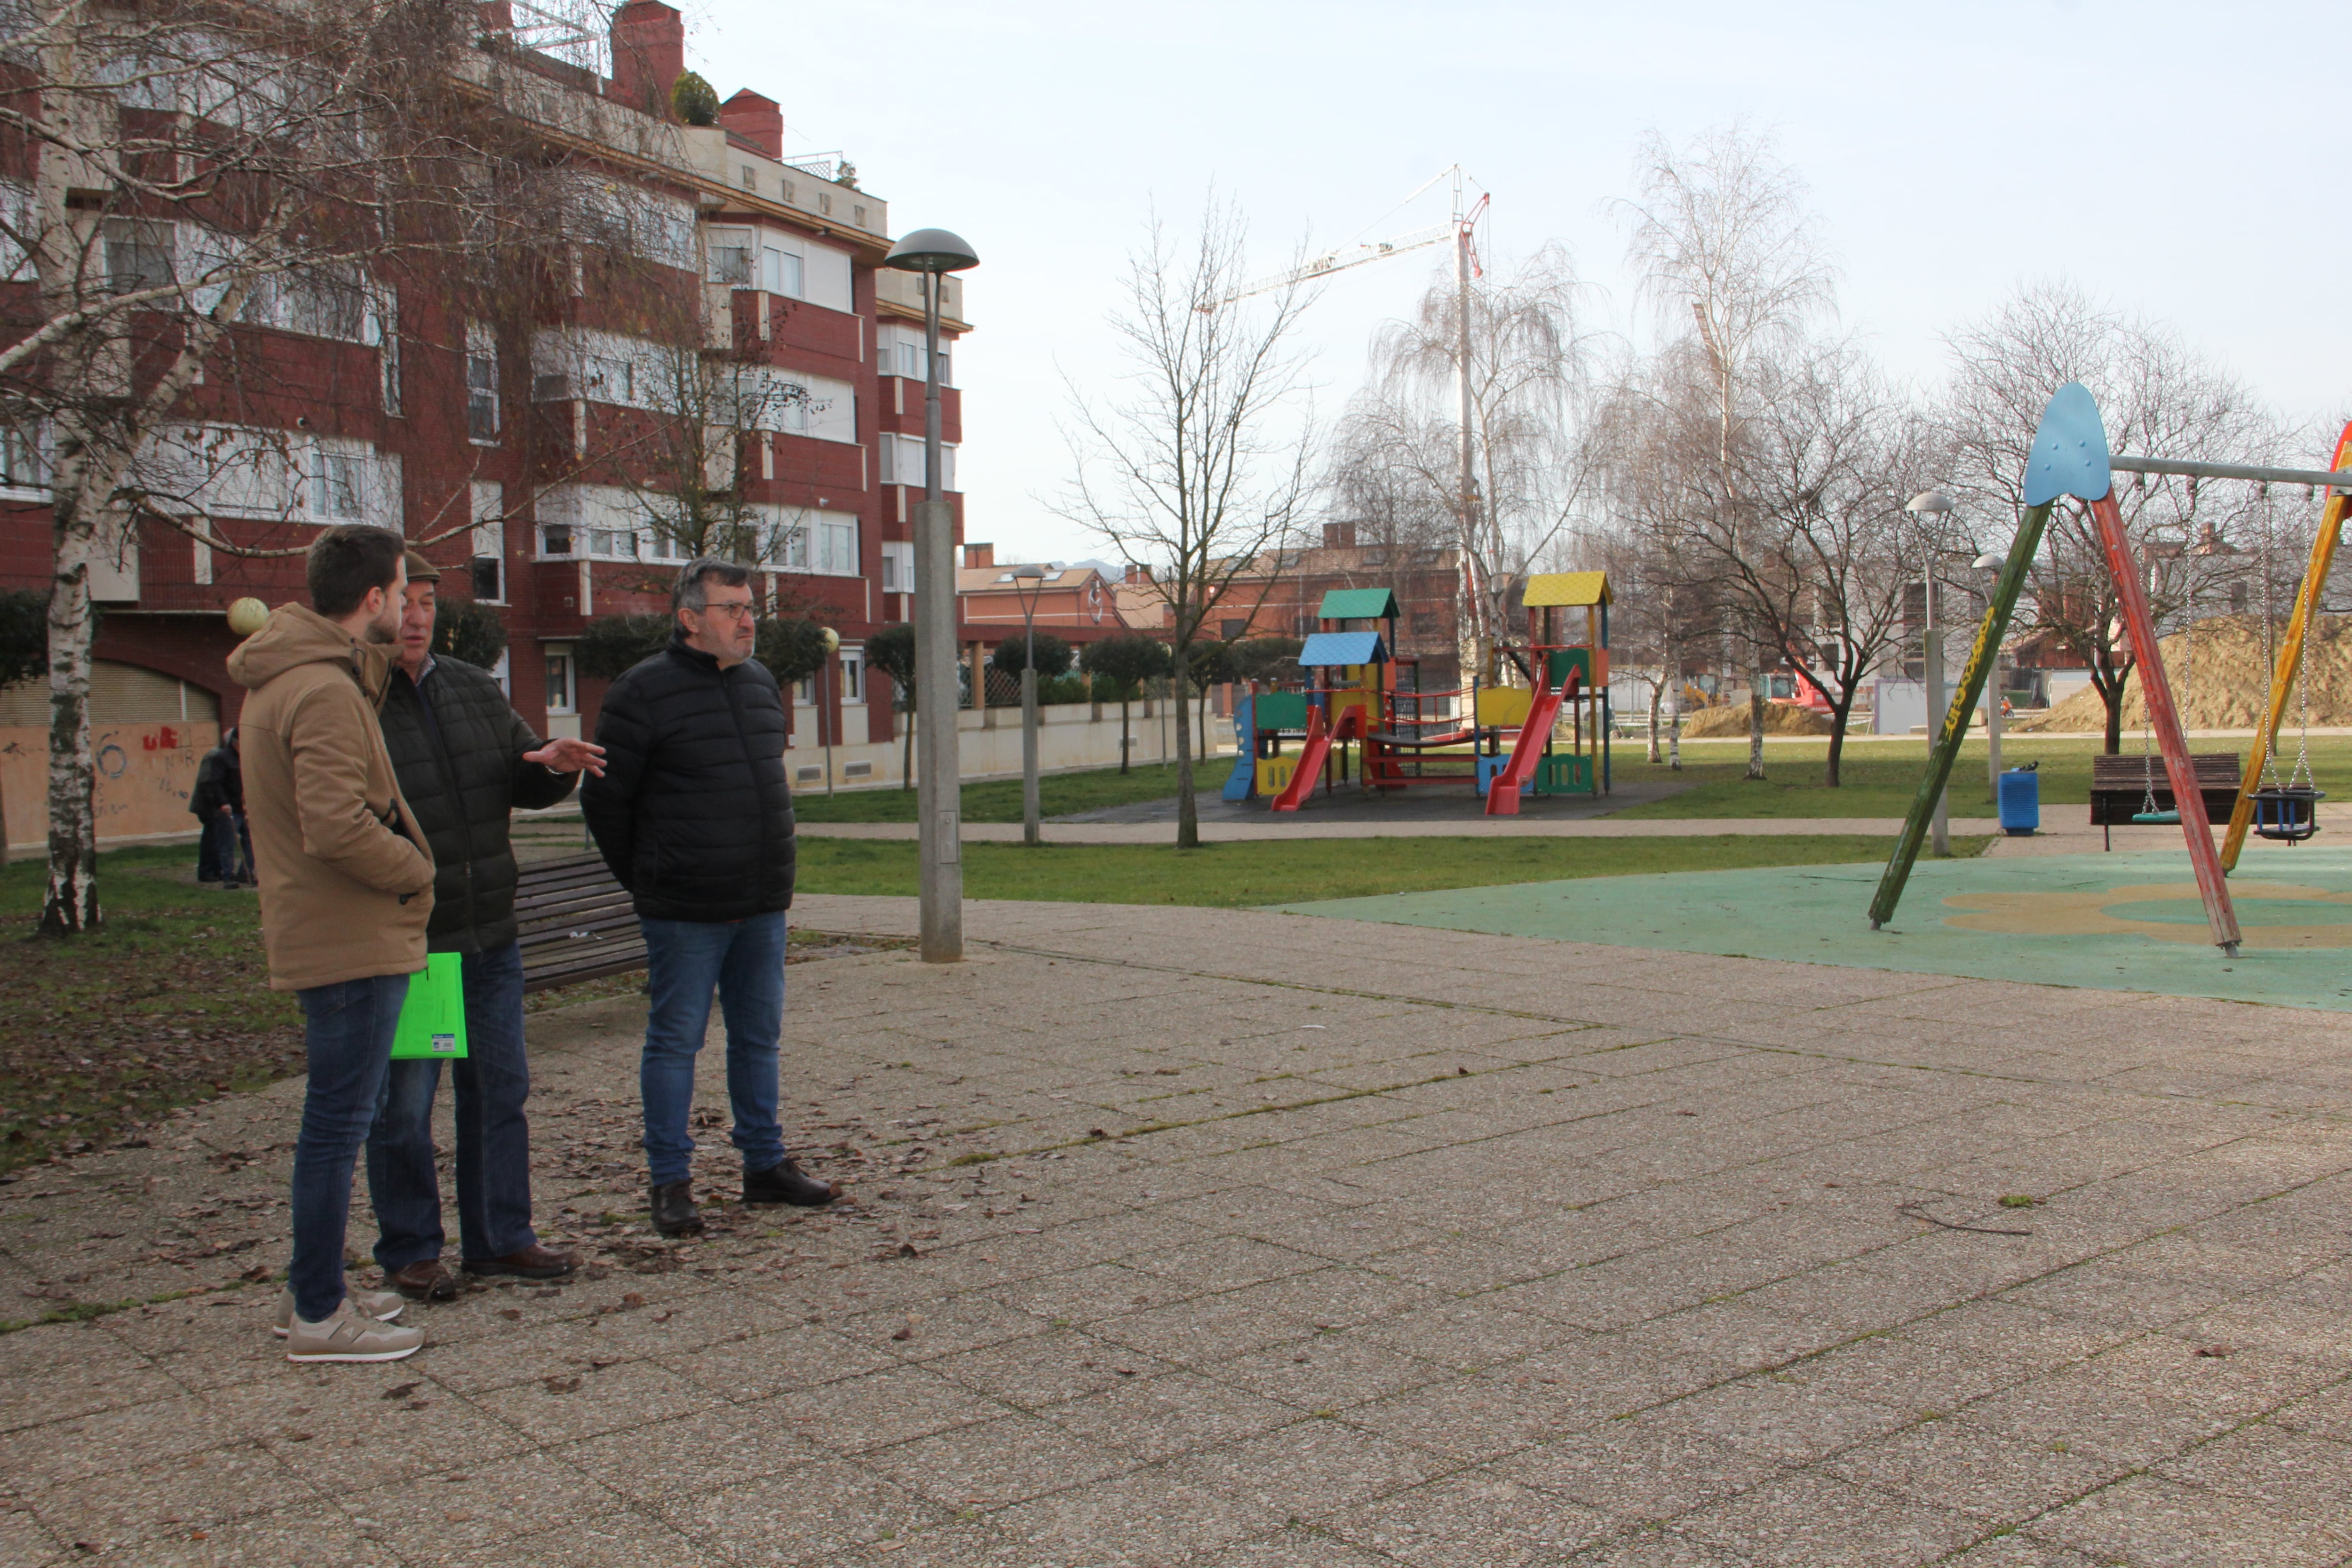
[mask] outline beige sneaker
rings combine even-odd
[[[395,1291],[347,1290],[346,1298],[355,1312],[387,1322],[396,1320],[404,1309],[405,1302]],[[295,1315],[294,1298],[290,1288],[280,1289],[272,1321],[272,1333],[280,1338],[288,1337]]]
[[[327,1321],[313,1323],[296,1316],[289,1331],[286,1358],[296,1363],[386,1362],[406,1358],[421,1347],[425,1340],[422,1331],[392,1325],[356,1311],[348,1298]]]

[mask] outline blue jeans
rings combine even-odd
[[[319,1321],[332,1314],[344,1297],[344,1247],[354,1164],[382,1103],[394,1034],[411,977],[404,974],[352,980],[302,990],[297,994],[304,1013],[309,1076],[294,1163],[290,1199],[292,1254],[289,1275],[297,1310],[305,1321]]]
[[[648,955],[650,1005],[640,1070],[650,1181],[658,1185],[687,1179],[695,1145],[688,1124],[694,1093],[696,1057],[705,1042],[715,988],[726,1025],[728,1088],[734,1118],[732,1139],[748,1172],[772,1169],[786,1157],[779,1121],[779,1041],[784,997],[785,913],[777,911],[728,923],[640,919]]]
[[[532,1246],[529,1129],[524,1109],[530,1084],[524,1040],[523,968],[518,943],[462,959],[462,976],[468,1055],[451,1062],[456,1122],[456,1179],[462,1258],[471,1262],[502,1258]],[[444,1238],[431,1118],[443,1063],[425,1058],[392,1061],[383,1107],[367,1140],[367,1170],[379,1235],[373,1257],[387,1273],[441,1255]]]

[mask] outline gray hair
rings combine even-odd
[[[741,564],[706,555],[692,561],[680,570],[673,587],[673,608],[702,612],[708,607],[707,584],[714,580],[722,586],[738,587],[748,585],[751,576],[750,569]]]

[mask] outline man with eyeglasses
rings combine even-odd
[[[588,780],[582,808],[605,862],[632,896],[647,949],[651,999],[640,1071],[652,1224],[662,1236],[693,1235],[704,1228],[690,1184],[695,1068],[716,993],[726,1027],[728,1084],[745,1204],[825,1205],[836,1193],[786,1155],[778,1117],[786,925],[795,871],[794,819],[784,761],[786,715],[776,679],[751,658],[758,627],[749,570],[707,556],[682,567],[673,590],[676,624],[668,647],[616,679],[602,704],[594,738],[604,752],[604,775]]]

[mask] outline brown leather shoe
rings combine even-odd
[[[537,1243],[500,1258],[483,1259],[465,1259],[461,1266],[468,1274],[518,1277],[531,1279],[548,1279],[561,1278],[572,1272],[578,1264],[572,1254],[555,1251]]]
[[[422,1302],[441,1302],[454,1300],[457,1293],[457,1280],[445,1265],[436,1258],[420,1260],[387,1274],[387,1283],[404,1298]]]

